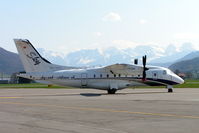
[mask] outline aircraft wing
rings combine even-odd
[[[104,68],[108,71],[109,71],[114,74],[130,75],[141,75],[143,71],[143,68],[141,66],[126,64],[113,64],[115,65],[111,65]]]

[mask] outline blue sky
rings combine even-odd
[[[199,1],[197,0],[15,0],[17,1],[9,0],[0,0],[0,46],[8,50],[16,52],[16,50],[12,38],[27,38],[38,48],[43,48],[49,50],[65,52],[66,53],[75,50],[86,48],[104,48],[114,46],[114,47],[123,48],[134,47],[138,45],[162,45],[162,47],[171,44],[179,45],[185,42],[189,42],[193,43],[199,49]]]

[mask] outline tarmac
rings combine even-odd
[[[93,89],[39,89],[41,88],[33,89],[22,89],[0,89],[0,133],[197,133],[199,130],[199,88],[193,89],[189,88],[181,89],[174,88],[174,93],[167,93],[167,89],[126,89],[119,91],[114,95],[107,94],[107,92]]]

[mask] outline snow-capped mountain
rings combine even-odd
[[[165,49],[160,46],[146,45],[141,45],[137,46],[134,48],[123,49],[119,49],[115,47],[110,47],[106,49],[103,50],[99,49],[84,49],[68,53],[69,54],[65,55],[62,53],[50,51],[47,51],[43,49],[38,49],[42,56],[54,63],[62,65],[77,66],[99,66],[108,65],[116,63],[133,63],[133,60],[137,58],[139,59],[139,63],[141,64],[141,58],[143,55],[147,55],[147,60],[149,64],[160,64],[158,65],[172,63],[176,61],[190,53],[195,50],[192,45],[191,43],[185,43],[180,47],[176,47],[172,44],[168,45]]]
[[[177,48],[173,45],[172,44],[167,47],[164,52],[164,55],[163,56],[151,61],[150,63],[162,63],[171,62],[171,63],[176,61],[180,59],[190,53],[196,50],[194,49],[192,44],[190,43],[185,43],[179,48]]]
[[[49,51],[42,48],[39,48],[37,49],[40,54],[45,58],[49,60],[50,62],[63,65],[66,65],[66,61],[64,59],[65,55],[64,54],[60,52],[60,53],[53,51]]]

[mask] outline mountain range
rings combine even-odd
[[[178,66],[174,68],[176,62],[181,62],[187,60],[191,60],[195,58],[199,57],[199,51],[195,51],[191,43],[185,43],[180,47],[175,47],[175,45],[171,44],[165,48],[160,47],[162,46],[145,45],[137,46],[134,48],[123,49],[119,49],[115,47],[110,47],[106,49],[103,50],[99,49],[84,49],[72,52],[66,54],[58,52],[51,51],[40,48],[37,49],[42,56],[51,62],[59,65],[76,66],[80,67],[83,66],[89,67],[96,66],[104,66],[113,64],[118,63],[124,63],[133,64],[134,60],[138,58],[139,60],[139,64],[142,64],[141,58],[143,55],[147,55],[147,63],[150,65],[154,65],[166,67],[172,66],[173,67],[169,67],[173,70],[178,68]],[[17,53],[10,52],[2,48],[0,48],[0,72],[4,72],[5,73],[10,74],[14,72],[23,71],[23,67]]]
[[[185,56],[179,60],[175,63],[173,63],[170,67],[169,65],[169,69],[170,69],[175,72],[176,71],[182,72],[185,73],[189,72],[194,73],[199,73],[199,51],[195,51]]]
[[[19,58],[18,54],[8,51],[0,47],[0,73],[2,73],[10,75],[13,73],[21,71],[25,70],[24,69],[22,65],[21,60]]]
[[[188,54],[194,51],[195,51],[191,43],[185,43],[180,47],[178,48],[174,46],[176,45],[171,44],[165,48],[165,49],[160,46],[146,45],[137,46],[134,48],[123,49],[119,49],[115,47],[110,47],[106,49],[103,50],[99,49],[84,49],[68,53],[68,54],[64,55],[64,53],[60,53],[46,50],[39,48],[38,51],[46,58],[54,63],[61,64],[59,65],[80,66],[100,66],[109,65],[117,63],[127,63],[132,64],[134,59],[138,58],[139,60],[140,65],[142,63],[141,58],[143,55],[147,55],[147,60],[148,64],[153,65],[158,65],[166,67],[170,66],[173,63],[179,60]]]

